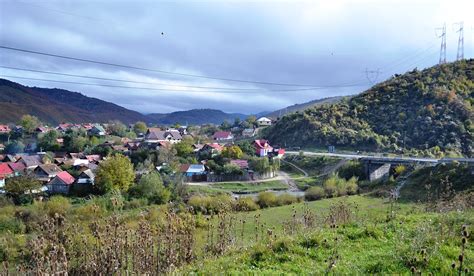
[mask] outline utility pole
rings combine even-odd
[[[445,64],[446,62],[446,24],[445,22],[443,26],[444,27],[435,29],[437,37],[440,38],[441,38],[441,44],[440,53],[439,64]],[[438,35],[437,31],[438,31],[440,30],[442,31],[441,35]]]
[[[459,33],[458,46],[457,51],[457,55],[456,60],[463,60],[464,58],[464,33],[463,22],[458,22],[460,23],[455,23],[455,25],[459,25],[459,29],[455,32]]]

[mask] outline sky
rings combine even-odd
[[[456,60],[459,22],[464,22],[464,58],[474,58],[474,1],[396,0],[267,1],[190,1],[98,0],[66,1],[0,0],[0,42],[1,46],[124,66],[114,66],[48,56],[0,48],[0,76],[29,86],[62,88],[115,103],[124,107],[144,113],[161,113],[198,108],[210,108],[249,114],[275,110],[290,105],[327,97],[357,94],[397,73],[403,73],[416,67],[420,69],[438,64],[442,31],[436,29],[446,24],[447,38],[447,62]]]

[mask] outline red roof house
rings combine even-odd
[[[273,147],[270,145],[268,140],[263,139],[259,139],[254,141],[254,146],[256,150],[256,154],[261,157],[267,156],[268,154],[269,153],[273,151]]]
[[[10,129],[8,125],[0,125],[0,133],[9,133],[10,131]]]
[[[0,178],[6,178],[12,176],[13,176],[14,172],[7,163],[0,163]]]
[[[48,192],[48,193],[55,194],[68,194],[70,190],[71,185],[75,182],[75,178],[72,176],[66,171],[61,171],[47,184]]]
[[[213,138],[213,139],[217,141],[222,140],[232,140],[234,138],[231,132],[225,131],[218,131],[214,133]]]

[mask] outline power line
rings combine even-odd
[[[43,81],[61,83],[70,84],[74,84],[92,86],[106,87],[119,88],[130,89],[143,90],[158,91],[189,92],[208,93],[231,94],[248,94],[255,93],[255,91],[215,91],[193,90],[176,90],[160,88],[142,87],[123,86],[119,85],[101,84],[96,84],[79,82],[55,80],[38,78],[33,78],[16,76],[6,75],[0,75],[1,77],[18,79],[31,80]],[[283,91],[267,91],[263,90],[259,92],[279,92],[281,93],[296,92],[292,90],[288,91],[281,90]],[[301,92],[322,89],[329,89],[327,88],[309,88],[306,90],[300,90]],[[360,86],[366,86],[364,85],[357,85]],[[339,86],[334,88],[340,88]]]
[[[286,86],[303,87],[322,87],[322,86],[311,84],[300,84],[280,83],[260,81],[256,81],[236,79],[216,77],[174,72],[172,72],[163,70],[146,68],[134,66],[98,61],[68,56],[54,54],[36,51],[0,45],[0,48],[15,51],[28,53],[46,56],[77,61],[90,63],[124,68],[145,71],[159,73],[174,75],[189,77],[218,80],[233,82],[248,83],[264,85]]]
[[[307,88],[293,89],[265,89],[243,88],[236,88],[216,87],[200,86],[178,85],[162,83],[150,82],[146,82],[126,80],[120,79],[89,76],[83,75],[71,74],[56,72],[39,70],[23,68],[4,66],[0,65],[0,68],[22,71],[40,73],[58,75],[62,76],[82,78],[100,80],[122,82],[128,83],[143,84],[158,85],[174,87],[191,88],[203,89],[220,90],[250,91],[303,91],[316,89],[346,87],[360,86],[361,83],[356,83],[348,85],[343,85],[323,86]],[[177,91],[183,91],[181,90],[174,90]]]

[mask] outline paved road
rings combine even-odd
[[[366,159],[383,162],[383,161],[390,162],[407,162],[430,163],[450,163],[454,162],[469,163],[474,163],[474,158],[444,158],[440,159],[432,158],[412,157],[398,156],[393,157],[385,156],[366,155],[358,154],[327,153],[313,152],[304,151],[303,154],[311,156],[322,156],[335,157],[347,159]],[[296,151],[287,151],[286,154],[293,155],[300,153]]]

